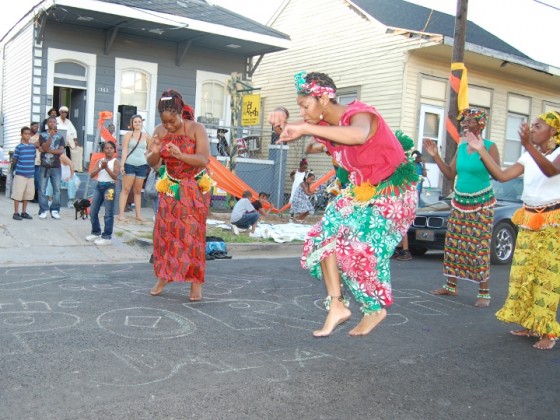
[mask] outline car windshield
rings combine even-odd
[[[497,200],[503,201],[516,202],[521,202],[521,197],[523,190],[523,178],[516,178],[503,183],[493,180],[492,184]]]

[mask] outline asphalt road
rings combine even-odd
[[[310,331],[322,325],[325,314],[321,302],[325,294],[322,284],[310,278],[297,259],[236,259],[209,262],[203,302],[188,303],[188,285],[171,284],[159,298],[148,295],[154,280],[150,264],[95,265],[0,268],[0,419],[288,419],[451,419],[558,418],[560,387],[560,346],[549,352],[532,349],[534,339],[515,337],[508,333],[512,326],[501,323],[493,316],[506,297],[509,267],[492,267],[492,306],[486,310],[473,307],[476,291],[475,284],[460,284],[459,297],[435,297],[426,292],[442,285],[441,255],[430,255],[407,262],[393,262],[393,286],[396,299],[385,322],[366,338],[351,338],[346,334],[360,319],[359,307],[352,301],[353,318],[327,338],[315,340]]]

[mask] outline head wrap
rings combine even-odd
[[[487,115],[485,111],[480,109],[472,108],[466,108],[461,112],[460,116],[459,121],[462,121],[468,116],[472,117],[478,124],[480,127],[483,131],[485,127],[487,122]]]
[[[307,74],[304,70],[294,75],[294,77],[296,90],[298,95],[320,97],[324,94],[328,95],[329,99],[332,99],[336,98],[336,91],[334,87],[328,86],[324,86],[318,85],[314,79],[310,84],[306,82],[305,78]]]
[[[553,128],[557,130],[557,132],[554,138],[556,144],[560,146],[560,113],[553,111],[542,113],[538,118],[544,121],[548,125]]]

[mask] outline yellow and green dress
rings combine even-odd
[[[557,316],[560,295],[560,175],[546,177],[526,151],[517,162],[524,165],[524,189],[522,197],[524,205],[514,216],[513,220],[519,228],[510,275],[508,296],[504,305],[495,315],[501,321],[518,324],[537,335],[557,339],[560,335],[560,326]],[[560,147],[547,156],[547,160],[554,161],[560,154]]]

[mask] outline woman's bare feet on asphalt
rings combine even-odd
[[[434,290],[430,292],[433,295],[447,295],[456,296],[458,295],[457,291],[452,292],[442,287],[442,288]]]
[[[191,302],[194,301],[200,301],[202,298],[202,284],[200,283],[196,283],[192,282],[190,292],[189,299]]]
[[[153,296],[157,296],[161,294],[162,293],[167,282],[166,280],[158,279],[155,286],[151,289],[150,294]]]
[[[483,308],[485,307],[489,307],[491,299],[483,298],[479,298],[475,301],[474,305],[475,307],[479,307]]]
[[[532,346],[535,348],[541,350],[551,350],[555,345],[556,344],[556,340],[550,339],[549,337],[543,336],[544,337]]]
[[[363,336],[368,334],[387,317],[387,313],[386,309],[382,309],[382,310],[365,315],[363,317],[359,324],[349,332],[349,336]]]
[[[347,307],[342,304],[337,307],[332,303],[323,327],[319,330],[314,331],[313,334],[316,337],[328,337],[337,326],[345,322],[349,319],[351,315],[351,311]]]
[[[513,330],[509,333],[515,336],[530,337],[535,337],[539,336],[527,329],[523,329],[521,330]]]

